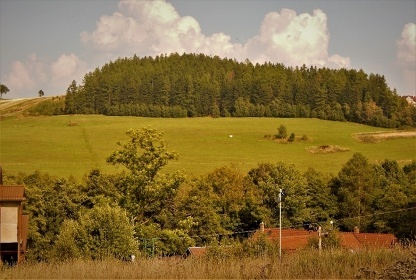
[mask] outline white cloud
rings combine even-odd
[[[303,64],[335,68],[344,67],[349,67],[351,60],[338,54],[328,55],[329,36],[326,14],[320,10],[314,10],[312,14],[304,13],[298,15],[295,11],[288,9],[283,9],[279,12],[273,12],[266,15],[259,30],[259,34],[251,38],[242,44],[232,43],[230,36],[221,32],[207,36],[202,33],[200,25],[193,16],[180,16],[172,5],[163,0],[157,1],[149,1],[121,0],[118,4],[118,10],[110,15],[104,15],[99,18],[94,31],[80,33],[80,39],[87,48],[85,52],[94,51],[88,58],[93,68],[112,59],[125,56],[130,57],[134,54],[141,56],[152,56],[164,53],[203,53],[209,55],[232,58],[243,61],[247,58],[253,62],[262,63],[268,61],[275,63],[282,63],[288,66],[299,66]],[[80,82],[87,71],[87,64],[74,54],[63,54],[54,61],[39,59],[34,55],[29,56],[26,61],[15,61],[10,72],[4,81],[13,93],[29,96],[41,89],[48,95],[63,94],[72,80]],[[404,50],[408,41],[403,41],[400,45]]]
[[[312,14],[305,13],[298,15],[292,10],[284,9],[279,13],[273,12],[266,15],[260,29],[260,34],[248,40],[244,45],[231,43],[230,36],[223,33],[218,33],[208,36],[202,35],[199,23],[192,17],[179,15],[171,4],[164,1],[132,1],[126,0],[119,2],[117,12],[110,16],[106,15],[102,16],[97,23],[96,30],[91,33],[83,32],[80,37],[84,44],[89,45],[100,51],[112,54],[114,59],[121,56],[144,55],[154,55],[162,53],[204,53],[208,55],[217,55],[221,57],[229,57],[242,61],[248,58],[252,61],[262,63],[266,61],[282,63],[292,66],[305,64],[310,65],[334,67],[349,67],[350,59],[337,54],[328,56],[329,33],[327,27],[327,16],[320,10],[314,10]]]
[[[10,88],[18,90],[26,89],[32,87],[35,83],[34,81],[29,74],[29,71],[25,64],[20,61],[16,61],[12,63],[12,69],[5,81],[5,85],[6,83]]]
[[[260,30],[260,34],[249,40],[245,46],[249,57],[257,62],[261,62],[265,60],[282,63],[286,65],[294,66],[304,64],[309,65],[339,67],[348,67],[350,62],[349,58],[338,55],[328,56],[329,33],[327,29],[327,16],[320,10],[314,10],[312,15],[307,13],[297,15],[295,11],[288,9],[282,9],[280,13],[274,12],[267,14],[264,19]]]
[[[62,79],[66,79],[70,78],[74,76],[79,76],[80,72],[84,72],[86,69],[86,63],[82,61],[74,54],[62,54],[56,61],[52,63],[50,68],[51,70],[51,76],[53,81],[58,81]]]
[[[403,88],[407,91],[401,94],[409,94],[413,95],[416,94],[416,30],[416,23],[407,23],[404,27],[400,38],[396,41],[397,51],[397,58],[399,66],[401,71],[403,83],[404,83]]]
[[[14,61],[12,64],[12,70],[6,77],[4,80],[4,84],[6,84],[10,90],[10,97],[36,97],[38,90],[42,89],[45,93],[45,95],[59,95],[64,94],[71,81],[75,79],[79,81],[87,71],[86,63],[82,61],[74,54],[63,54],[55,61],[50,62],[45,60],[40,59],[34,54],[30,54],[25,61]]]
[[[46,78],[44,71],[44,65],[40,62],[35,54],[30,54],[24,62],[20,61],[14,61],[12,64],[12,68],[10,72],[7,76],[5,80],[5,84],[7,84],[11,91],[10,93],[29,90],[36,86],[37,81],[44,81]]]
[[[416,61],[416,24],[412,23],[409,23],[404,26],[400,39],[397,42],[397,56],[399,60],[405,63],[415,63]]]

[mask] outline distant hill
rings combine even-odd
[[[2,118],[20,116],[24,115],[27,113],[28,109],[32,107],[46,99],[48,97],[45,97],[41,98],[31,98],[9,99],[1,99],[0,102],[0,117]]]
[[[416,126],[416,108],[410,105],[387,85],[384,75],[368,74],[361,70],[349,69],[334,69],[311,67],[287,67],[281,64],[253,64],[249,61],[242,62],[199,54],[180,54],[175,53],[168,56],[120,58],[86,74],[82,83],[78,85],[75,80],[70,84],[66,93],[65,113],[155,117],[288,117],[317,118],[326,120],[347,121],[382,127]]]
[[[63,114],[64,110],[64,96],[58,96],[54,97],[44,97],[30,98],[8,99],[0,99],[0,119],[12,117],[23,117],[27,116],[48,115],[54,115]]]

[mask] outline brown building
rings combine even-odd
[[[1,262],[12,264],[21,263],[25,258],[26,249],[27,245],[28,223],[29,218],[28,215],[23,215],[24,190],[24,186],[10,186],[0,185],[0,250]]]

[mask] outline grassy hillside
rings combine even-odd
[[[3,119],[13,117],[22,117],[26,115],[29,109],[46,100],[52,99],[52,97],[43,97],[41,98],[32,98],[10,99],[0,99],[0,119]]]
[[[0,121],[0,162],[6,174],[16,174],[20,172],[30,173],[36,170],[63,177],[71,175],[80,178],[93,168],[98,168],[106,172],[116,172],[122,170],[104,162],[106,157],[119,146],[115,143],[128,140],[124,132],[131,128],[136,129],[147,126],[164,131],[169,150],[176,150],[179,154],[179,160],[169,164],[165,171],[184,170],[189,175],[200,175],[211,171],[215,168],[229,164],[236,164],[244,173],[261,162],[272,162],[283,161],[293,163],[299,170],[305,170],[309,167],[328,173],[337,173],[345,162],[356,152],[362,153],[374,163],[387,159],[396,160],[404,164],[416,159],[416,148],[414,134],[409,138],[395,138],[372,143],[360,142],[356,134],[380,131],[382,129],[353,123],[325,121],[316,119],[237,118],[198,118],[176,119],[127,117],[113,117],[97,115],[67,115],[60,116],[29,118],[5,118]],[[279,143],[263,136],[277,134],[277,129],[282,124],[286,126],[288,134],[295,133],[297,140],[292,143]],[[347,151],[328,153],[313,152],[314,148],[338,146]],[[308,138],[307,142],[299,139],[304,135]]]

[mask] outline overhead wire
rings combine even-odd
[[[236,231],[232,232],[216,233],[200,235],[193,235],[187,237],[189,238],[202,238],[215,237],[235,235],[244,234],[250,234],[254,233],[259,230],[257,228],[256,230]],[[370,214],[359,216],[362,218],[391,214],[391,213],[395,213],[416,209],[416,205],[415,207],[410,207],[394,210],[389,211],[385,211],[377,213]],[[298,228],[303,227],[306,225],[313,224],[323,224],[328,222],[327,219],[326,221],[322,221],[307,223],[292,224],[288,226],[282,227],[282,229],[294,229]],[[337,222],[350,219],[356,219],[359,217],[357,216],[355,217],[349,217],[337,219],[331,219],[334,223]],[[146,238],[146,240],[168,240],[168,238],[160,237],[157,237],[153,238]],[[297,236],[292,236],[295,237],[299,237]]]

